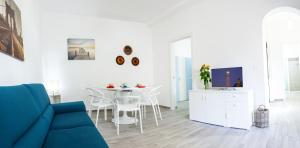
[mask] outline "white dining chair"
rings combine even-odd
[[[130,112],[134,112],[135,116],[135,122],[136,126],[138,122],[137,115],[138,113],[139,115],[139,119],[140,129],[141,133],[143,133],[142,120],[141,106],[140,105],[141,98],[140,96],[136,96],[126,95],[128,96],[124,95],[126,96],[119,96],[115,99],[114,103],[115,107],[115,114],[114,119],[115,117],[115,123],[117,127],[117,135],[119,135],[120,121],[119,111],[120,112],[125,112],[123,113]]]
[[[142,117],[145,118],[146,118],[146,108],[147,106],[151,106],[153,110],[154,116],[156,123],[157,127],[158,125],[157,116],[159,116],[162,121],[162,117],[159,104],[157,97],[160,93],[158,90],[163,86],[160,85],[158,86],[152,87],[149,92],[145,92],[142,94],[143,98],[141,102],[142,113]]]
[[[114,99],[105,97],[105,96],[104,92],[99,89],[95,88],[87,88],[87,90],[89,93],[89,99],[90,97],[89,104],[89,114],[91,117],[91,113],[93,109],[93,108],[97,108],[96,122],[96,126],[98,125],[99,115],[100,110],[104,109],[104,119],[106,122],[107,118],[107,109],[112,109],[112,113],[113,111],[113,100]]]

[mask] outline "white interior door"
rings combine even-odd
[[[270,101],[281,100],[285,98],[285,87],[284,64],[284,60],[281,48],[275,43],[271,44],[269,44],[268,51],[268,63],[269,81]]]
[[[178,84],[176,84],[177,90],[176,95],[177,101],[182,101],[187,100],[187,98],[186,93],[187,95],[186,81],[185,62],[185,58],[179,57],[177,57],[176,60],[177,60],[176,65],[177,63],[176,67],[176,71],[177,79],[176,83]]]
[[[289,85],[290,91],[300,91],[300,71],[299,58],[289,58],[288,62],[289,76]]]
[[[191,64],[191,38],[183,38],[183,39],[175,41],[170,44],[171,52],[170,60],[171,66],[171,109],[175,109],[177,106],[178,101],[188,100],[188,89],[192,90],[191,89],[192,84],[189,80],[190,84],[191,85],[187,85],[187,81],[186,66],[186,60],[184,59],[188,58],[190,59],[189,63]],[[179,57],[181,58],[176,58]]]

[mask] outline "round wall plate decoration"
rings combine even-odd
[[[131,55],[131,54],[133,51],[131,46],[127,45],[126,45],[123,50],[125,51],[123,52],[127,55]]]
[[[119,65],[123,65],[125,62],[125,60],[123,56],[117,56],[116,59],[116,63]]]
[[[137,66],[139,65],[139,58],[135,57],[133,57],[131,61],[132,63],[132,65]]]

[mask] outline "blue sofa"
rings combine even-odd
[[[49,98],[43,85],[41,84],[23,84],[25,85],[11,86],[4,86],[0,87],[0,148],[107,148],[108,146],[104,139],[100,134],[87,114],[83,102],[78,102],[55,104],[50,104]]]

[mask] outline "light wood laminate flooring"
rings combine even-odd
[[[100,113],[100,118],[98,128],[101,133],[111,148],[191,148],[300,148],[300,97],[294,96],[283,102],[272,103],[270,110],[270,127],[263,129],[252,127],[250,131],[217,126],[193,121],[190,121],[188,117],[188,102],[182,102],[177,110],[170,110],[165,108],[161,108],[163,117],[163,120],[159,120],[159,127],[156,126],[152,110],[148,107],[147,112],[147,118],[143,120],[144,133],[142,135],[140,132],[139,126],[131,125],[120,125],[120,135],[117,136],[115,125],[111,121],[112,117],[110,112],[108,112],[108,120],[104,122],[103,112]],[[92,116],[94,120],[97,113],[93,112]]]

